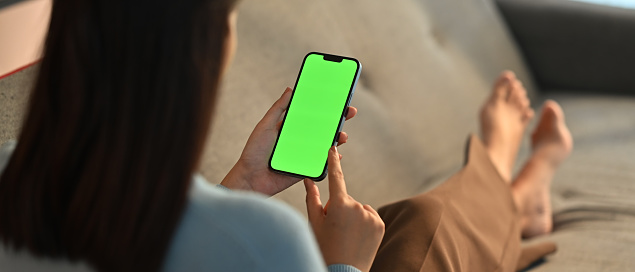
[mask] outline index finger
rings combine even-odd
[[[334,146],[329,149],[328,156],[328,170],[329,188],[330,198],[337,197],[342,197],[347,195],[347,192],[344,178],[340,163],[339,154],[336,147]]]

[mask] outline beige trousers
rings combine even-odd
[[[544,256],[555,251],[555,244],[548,242],[521,249],[521,239],[520,218],[511,194],[510,186],[502,178],[490,160],[488,154],[479,138],[471,134],[468,142],[466,158],[467,162],[464,168],[438,187],[426,193],[382,207],[378,211],[386,224],[386,232],[372,267],[371,271],[516,271],[526,267]]]

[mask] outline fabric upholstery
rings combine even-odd
[[[0,79],[0,144],[4,143],[11,139],[16,139],[19,132],[19,128],[21,124],[23,116],[22,112],[28,101],[28,97],[32,84],[32,80],[37,72],[37,65],[25,69],[10,76],[2,79]]]
[[[543,239],[555,241],[558,246],[558,252],[547,258],[547,262],[531,271],[631,271],[635,265],[635,201],[635,122],[635,97],[630,96],[582,95],[569,90],[565,92],[556,92],[548,94],[545,98],[552,98],[561,104],[567,117],[567,122],[574,139],[574,149],[571,156],[556,174],[552,190],[552,200],[554,211],[554,233]]]
[[[202,172],[211,181],[219,183],[238,158],[251,130],[287,86],[293,86],[305,53],[316,51],[355,57],[361,61],[363,70],[351,104],[359,109],[358,116],[343,126],[351,139],[340,149],[350,192],[362,202],[378,206],[427,189],[429,185],[447,177],[460,168],[465,140],[469,132],[477,132],[477,110],[489,92],[492,82],[503,68],[515,70],[533,92],[533,84],[492,3],[485,1],[444,0],[416,1],[411,0],[379,1],[352,0],[348,1],[288,1],[278,0],[264,1],[246,0],[241,5],[238,22],[238,48],[235,60],[226,78],[208,148],[203,163]],[[276,196],[304,211],[304,187],[299,184]],[[327,187],[324,181],[319,187],[324,191]]]
[[[540,105],[540,97],[521,55],[492,2],[488,0],[407,0],[379,1],[243,0],[238,21],[238,48],[235,60],[224,81],[214,122],[200,170],[209,181],[218,183],[236,162],[252,129],[287,86],[293,86],[304,55],[312,50],[355,57],[361,61],[364,67],[352,104],[359,109],[358,116],[344,125],[350,141],[339,149],[343,156],[342,162],[349,193],[361,202],[375,207],[428,190],[461,168],[463,161],[464,144],[470,132],[476,133],[479,107],[490,91],[492,82],[503,68],[514,70],[528,87],[535,107]],[[577,94],[576,89],[569,89],[569,95],[551,94],[562,104],[574,137],[575,148],[571,158],[558,173],[553,185],[555,232],[546,238],[557,241],[559,251],[535,271],[626,271],[635,266],[631,257],[635,249],[635,203],[632,196],[635,192],[635,121],[635,102],[633,97],[590,96]],[[16,137],[24,103],[35,67],[0,80],[0,143]],[[305,212],[303,185],[297,184],[276,197]],[[319,183],[324,202],[328,198],[327,181]],[[526,141],[522,149],[523,157],[530,151]]]

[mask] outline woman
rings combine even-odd
[[[213,112],[219,81],[231,60],[235,47],[236,0],[142,1],[119,0],[97,1],[55,0],[53,4],[51,20],[39,73],[31,97],[28,111],[17,145],[0,179],[0,237],[6,248],[29,252],[37,256],[83,262],[99,271],[188,271],[201,270],[224,271],[326,271],[325,263],[332,264],[331,271],[348,271],[354,266],[367,270],[381,238],[383,224],[377,214],[368,207],[362,209],[342,191],[338,201],[332,200],[331,215],[316,232],[324,234],[318,242],[331,253],[323,259],[308,224],[289,207],[255,194],[230,192],[208,185],[201,176],[195,175]],[[240,160],[222,183],[235,190],[240,186],[271,195],[284,189],[299,180],[272,174],[267,170],[265,161],[276,137],[276,124],[291,94],[288,89],[256,128]],[[337,222],[359,231],[358,235],[372,234],[375,240],[349,235],[352,231],[327,225],[338,213],[344,219]],[[353,117],[356,111],[353,107],[348,116]],[[361,257],[353,254],[371,252]]]
[[[413,245],[398,238],[410,234],[415,240],[444,236],[428,230],[410,231],[422,225],[416,220],[400,221],[390,216],[417,206],[413,200],[394,204],[381,211],[388,223],[381,249],[384,222],[370,206],[360,204],[347,194],[336,148],[329,150],[329,202],[323,208],[315,184],[307,180],[307,205],[312,231],[303,219],[283,204],[243,190],[274,195],[299,180],[269,172],[266,161],[277,134],[278,123],[290,98],[291,90],[287,89],[254,129],[239,160],[221,183],[225,188],[209,186],[196,172],[213,112],[219,81],[231,60],[235,47],[235,0],[152,1],[148,3],[128,0],[86,1],[55,0],[51,21],[39,73],[19,140],[0,178],[0,237],[5,247],[39,256],[77,261],[99,271],[197,271],[325,271],[356,271],[405,269],[425,258],[418,248],[434,248],[421,243]],[[507,172],[527,119],[528,103],[516,80],[510,78],[499,84],[483,115],[485,148],[478,149],[478,140],[472,139],[470,156],[490,167],[488,173]],[[515,206],[534,208],[535,192],[548,190],[548,176],[538,189],[505,192],[504,186],[493,187],[519,203],[489,203],[513,210]],[[556,133],[546,133],[549,137],[538,137],[537,146],[562,146],[562,141],[542,142]],[[515,213],[510,212],[495,225],[512,227]],[[563,123],[556,106],[552,106],[553,121],[544,126]],[[519,236],[493,242],[492,247],[503,248],[502,242],[521,240]],[[527,184],[536,184],[533,170],[526,173]],[[530,225],[545,218],[532,216],[523,219]],[[18,258],[3,252],[8,267]],[[436,198],[436,190],[412,199]],[[514,119],[502,117],[519,111],[523,117]],[[426,210],[410,218],[428,217]],[[510,180],[505,173],[493,181]],[[440,221],[451,230],[453,226],[444,218]],[[355,116],[356,109],[350,107],[348,118]],[[390,256],[405,249],[408,255]],[[342,132],[340,142],[345,143],[348,137]],[[505,261],[515,263],[517,256]]]

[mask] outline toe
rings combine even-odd
[[[524,95],[520,98],[521,104],[525,109],[529,109],[531,104],[530,100],[526,95],[526,94]]]
[[[551,125],[554,130],[557,134],[561,144],[563,148],[563,152],[568,155],[573,149],[573,139],[570,131],[565,121],[565,116],[562,107],[556,102],[552,100],[547,100],[544,104],[544,108],[547,112],[551,119]]]
[[[543,114],[549,114],[553,116],[560,122],[564,122],[564,113],[561,107],[556,101],[552,100],[546,100],[543,105]]]
[[[516,76],[514,72],[510,70],[504,70],[501,74],[500,76],[503,77],[507,77],[511,79],[515,79],[516,77]]]
[[[523,123],[527,123],[534,118],[535,114],[534,110],[530,108],[523,114],[523,115],[522,119]]]
[[[496,82],[494,86],[493,98],[498,99],[504,99],[508,97],[508,94],[511,89],[511,85],[513,80],[515,79],[515,75],[510,71],[504,71],[499,77]]]
[[[538,130],[552,130],[557,127],[560,122],[561,116],[561,110],[555,101],[548,100],[543,103],[543,106],[540,114],[540,118],[538,126]]]
[[[547,140],[561,142],[565,144],[565,149],[571,149],[568,147],[572,141],[570,138],[570,133],[564,121],[564,114],[559,104],[552,100],[548,100],[544,102],[540,115],[540,119],[537,126],[532,134],[532,142],[534,146],[538,146],[541,141],[545,141]]]
[[[528,100],[524,88],[522,88],[518,82],[519,81],[513,81],[511,85],[510,91],[507,98],[507,101],[513,104],[518,106],[523,107],[527,104]]]

